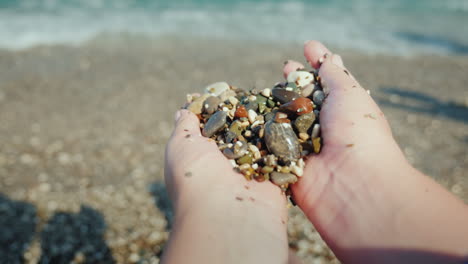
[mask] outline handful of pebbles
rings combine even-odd
[[[284,191],[288,191],[288,187],[293,184],[302,176],[305,163],[303,158],[312,153],[319,153],[321,149],[320,124],[319,120],[320,112],[325,96],[317,71],[308,71],[304,69],[298,69],[288,74],[286,82],[277,83],[271,88],[246,90],[221,82],[213,83],[205,88],[204,94],[188,94],[186,108],[198,116],[203,136],[214,139],[225,158],[229,159],[234,169],[243,174],[247,180],[255,180],[260,182],[270,180]]]

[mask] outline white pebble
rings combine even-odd
[[[234,161],[236,160],[229,160],[231,164],[234,168],[238,166],[236,162]]]
[[[248,100],[252,102],[255,101],[256,101],[257,97],[254,95],[250,95],[248,98]]]
[[[291,87],[286,87],[285,90],[289,91],[293,91],[293,88]]]
[[[132,253],[129,257],[128,261],[131,263],[137,263],[140,259],[139,255],[135,253]]]
[[[240,171],[241,170],[247,170],[251,167],[250,164],[246,163],[239,166]]]
[[[303,169],[296,165],[292,165],[294,166],[290,166],[291,170],[291,172],[295,174],[295,175],[299,177],[303,176]]]
[[[261,121],[257,120],[256,121],[252,123],[251,127],[252,129],[258,126],[259,124],[260,126],[260,122]]]
[[[205,89],[205,93],[210,94],[214,96],[218,96],[222,94],[224,92],[230,89],[229,85],[225,82],[218,82],[207,86]]]
[[[236,106],[239,102],[239,101],[236,97],[232,96],[228,98],[229,102],[234,106]]]
[[[300,168],[304,168],[305,167],[305,163],[302,157],[301,159],[299,159],[297,164]]]
[[[314,78],[313,74],[310,73],[305,71],[294,71],[288,74],[287,81],[290,82],[294,82],[299,87],[305,87],[305,86],[314,82]]]
[[[319,136],[320,128],[320,124],[315,124],[312,131],[311,136],[312,139],[317,138]]]
[[[223,107],[222,110],[225,112],[229,112],[229,109],[227,107]]]
[[[252,153],[254,157],[254,159],[259,159],[261,158],[261,154],[257,146],[253,145],[249,145],[249,148]]]
[[[258,169],[258,165],[259,164],[256,163],[252,164],[251,168],[252,166],[252,169],[257,170]]]
[[[254,123],[256,120],[257,114],[254,110],[250,109],[248,112],[248,118],[250,122],[250,123]]]
[[[271,96],[271,90],[270,88],[266,88],[262,90],[261,93],[263,96],[267,97],[267,98]]]

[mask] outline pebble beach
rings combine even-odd
[[[157,263],[171,229],[172,213],[163,182],[164,147],[172,132],[174,112],[185,103],[187,93],[200,92],[210,83],[223,81],[246,89],[272,87],[282,74],[282,63],[289,58],[305,63],[300,45],[277,43],[250,43],[216,39],[184,38],[169,36],[151,38],[138,35],[125,34],[99,36],[81,45],[44,45],[16,51],[0,50],[0,263]],[[368,54],[351,50],[336,50],[342,56],[347,67],[379,104],[390,123],[395,137],[409,161],[468,204],[468,56],[438,55],[401,56]],[[290,246],[305,263],[340,263],[300,211],[295,207],[290,209],[288,228]]]

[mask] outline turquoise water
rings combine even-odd
[[[24,48],[39,44],[79,44],[103,32],[136,32],[155,36],[169,34],[281,43],[301,43],[308,39],[318,39],[328,44],[343,48],[357,49],[363,51],[405,55],[419,53],[454,54],[468,54],[468,0],[390,0],[386,1],[370,0],[315,0],[311,1],[247,0],[240,1],[190,0],[181,1],[119,0],[0,0],[0,47],[15,49]]]

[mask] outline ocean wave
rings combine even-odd
[[[173,2],[169,1],[91,0],[82,1],[36,0],[8,1],[0,0],[0,47],[11,49],[21,49],[40,44],[80,44],[103,32],[132,32],[143,33],[153,36],[168,34],[190,35],[242,40],[285,43],[300,43],[308,39],[318,39],[337,47],[356,49],[367,52],[405,55],[419,53],[434,53],[439,54],[464,53],[468,44],[468,34],[453,30],[467,20],[468,9],[465,1],[450,0],[444,2],[432,0],[420,1],[405,1],[401,0],[387,1],[368,0],[296,1],[241,1],[234,3],[228,1],[198,0]]]

